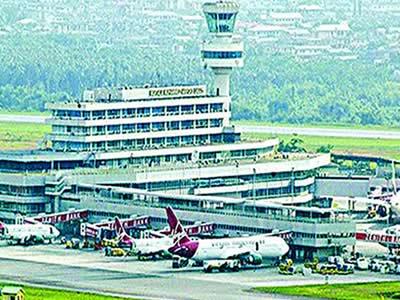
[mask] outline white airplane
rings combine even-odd
[[[17,242],[18,244],[25,245],[40,243],[47,241],[52,242],[52,240],[58,237],[61,233],[54,226],[40,223],[29,224],[25,224],[7,225],[0,222],[0,238],[7,240],[10,242]]]
[[[173,238],[161,234],[155,237],[156,233],[152,233],[153,237],[151,238],[136,239],[128,235],[125,230],[120,220],[117,217],[115,220],[115,228],[117,233],[117,237],[118,241],[130,246],[132,251],[139,256],[146,257],[154,257],[159,256],[163,257],[165,256],[169,256],[168,248],[172,246],[173,242]]]
[[[383,191],[382,187],[377,187],[374,191],[369,194],[369,199],[382,202],[382,206],[384,203],[388,203],[393,217],[396,218],[400,218],[400,194],[398,190],[397,191],[396,176],[396,172],[395,168],[394,161],[392,161],[392,185],[393,191],[391,192],[383,192]]]
[[[394,162],[392,160],[392,180],[393,190],[393,194],[390,200],[390,203],[392,212],[395,216],[396,217],[400,217],[400,194],[397,189],[396,178],[396,174]]]
[[[180,223],[171,207],[167,207],[167,212],[168,222],[171,228],[174,228],[175,233],[173,246],[169,248],[170,253],[187,259],[191,259],[197,262],[201,262],[213,260],[220,260],[239,259],[242,264],[261,265],[263,258],[280,258],[289,251],[289,247],[285,241],[281,238],[268,235],[261,235],[246,237],[202,240],[191,240]]]

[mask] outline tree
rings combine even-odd
[[[331,153],[332,149],[333,151],[334,146],[330,144],[326,145],[324,145],[319,147],[316,151],[318,153]]]
[[[278,147],[278,151],[280,152],[297,153],[302,153],[307,152],[306,149],[301,145],[305,142],[303,140],[299,138],[295,135],[288,143],[286,143],[283,141],[281,141]]]

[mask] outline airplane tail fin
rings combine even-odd
[[[131,240],[130,236],[128,235],[119,218],[117,216],[115,219],[115,228],[117,235],[118,239],[123,242],[125,243],[129,243]]]
[[[0,234],[3,233],[6,227],[6,225],[4,223],[0,222]]]
[[[176,215],[172,208],[173,207],[168,206],[166,209],[167,218],[171,233],[173,235],[174,243],[174,244],[179,243],[179,244],[184,243],[191,241],[187,234]]]

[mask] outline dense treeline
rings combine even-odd
[[[323,122],[334,123],[400,125],[400,83],[396,69],[385,64],[379,65],[372,64],[366,60],[359,60],[348,62],[329,60],[322,60],[310,62],[299,62],[289,58],[276,56],[272,57],[249,55],[247,63],[254,68],[245,68],[243,76],[247,78],[252,78],[242,85],[248,93],[240,95],[235,103],[235,117],[243,119],[266,120],[276,122],[301,123],[318,123]]]
[[[212,77],[211,72],[205,72],[201,66],[198,47],[185,52],[192,54],[176,53],[168,48],[162,50],[143,48],[131,41],[120,42],[92,37],[40,36],[19,35],[17,36],[3,36],[0,46],[0,110],[44,110],[44,102],[59,101],[79,97],[84,89],[100,86],[158,84],[211,82]],[[291,57],[272,56],[250,45],[247,48],[246,67],[234,73],[233,82],[234,102],[233,106],[234,118],[293,123],[339,123],[400,125],[400,89],[399,72],[395,69],[399,64],[399,58],[392,58],[392,64],[373,65],[367,58],[349,62],[343,62],[330,60],[298,61]]]

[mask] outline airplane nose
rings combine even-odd
[[[287,254],[290,249],[287,243],[283,240],[282,241],[280,248],[281,252],[281,256],[285,255],[286,254]]]

